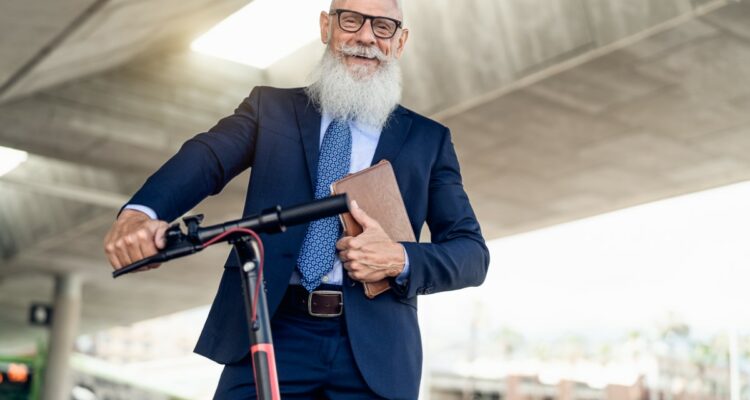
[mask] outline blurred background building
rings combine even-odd
[[[411,35],[403,61],[405,105],[451,127],[466,187],[491,247],[493,260],[487,282],[482,288],[421,298],[421,315],[426,351],[423,399],[750,399],[750,322],[746,316],[750,212],[750,71],[750,0],[403,0]],[[327,0],[66,0],[62,1],[12,0],[0,3],[0,399],[32,398],[123,399],[210,398],[220,368],[190,353],[216,289],[226,251],[215,249],[152,271],[113,281],[102,248],[103,237],[119,209],[140,184],[190,137],[211,127],[258,85],[303,86],[324,49],[316,38],[317,13],[329,6]],[[248,172],[197,208],[211,224],[240,216]],[[65,388],[73,380],[72,396]]]

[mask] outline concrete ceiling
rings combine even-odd
[[[471,189],[485,228],[493,236],[504,235],[559,223],[641,203],[750,179],[750,86],[745,84],[750,78],[750,24],[732,26],[729,21],[743,18],[750,22],[750,12],[736,6],[716,11],[707,17],[693,20],[446,119],[446,123],[456,132],[455,141],[463,162],[466,185]]]
[[[136,55],[154,46],[184,41],[199,34],[248,2],[241,0],[162,0],[158,4],[145,0],[74,0],[52,3],[41,0],[5,2],[0,20],[0,82],[4,82],[0,88],[0,100],[28,94],[50,86],[111,68],[130,60]]]
[[[750,85],[750,2],[667,0],[553,0],[471,1],[459,8],[449,0],[412,0],[406,3],[407,23],[412,32],[404,62],[405,104],[416,111],[435,116],[452,129],[467,188],[488,239],[564,222],[646,202],[750,179]],[[72,1],[51,5],[37,1],[11,2],[0,15],[0,145],[30,151],[29,161],[0,180],[0,351],[26,345],[44,333],[25,324],[28,303],[51,298],[51,274],[72,271],[85,275],[83,332],[143,319],[208,303],[213,296],[226,250],[215,250],[156,270],[116,281],[110,280],[100,243],[119,205],[188,138],[230,112],[256,84],[301,85],[322,50],[315,42],[264,71],[204,57],[186,50],[186,43],[244,2],[224,0],[134,1]],[[239,216],[247,174],[237,178],[223,193],[200,206],[212,222]]]

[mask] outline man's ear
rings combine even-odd
[[[402,29],[401,35],[398,37],[397,41],[397,45],[395,53],[396,58],[400,58],[404,50],[406,42],[407,42],[409,34],[409,30],[407,29]]]
[[[325,11],[321,11],[320,18],[320,30],[321,40],[323,44],[327,44],[329,40],[330,24],[330,20],[329,15]]]

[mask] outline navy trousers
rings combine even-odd
[[[348,338],[344,317],[325,318],[311,317],[306,312],[293,308],[284,300],[271,321],[275,355],[282,399],[329,399],[333,400],[364,399],[383,399],[370,390],[356,365]],[[214,399],[219,400],[256,399],[256,391],[254,383],[252,366],[248,355],[238,363],[226,365],[221,375]]]

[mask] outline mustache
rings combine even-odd
[[[355,45],[353,46],[341,45],[339,49],[340,53],[346,56],[355,56],[376,59],[382,62],[388,61],[388,57],[376,46],[369,46]]]

